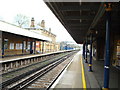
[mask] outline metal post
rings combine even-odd
[[[90,42],[90,57],[89,66],[89,70],[88,71],[92,72],[92,47],[93,37],[91,33]]]
[[[44,42],[43,40],[42,49],[42,53],[44,53]]]
[[[2,58],[4,58],[4,38],[2,41]]]
[[[13,68],[13,62],[11,62],[10,68]]]
[[[108,90],[109,86],[109,73],[110,59],[110,29],[111,17],[111,13],[110,15],[111,11],[111,5],[112,4],[109,3],[105,4],[106,8],[106,48],[105,53],[106,57],[105,55],[104,68],[104,88],[102,89],[107,90]]]
[[[85,60],[85,42],[83,45],[83,57]]]
[[[87,37],[86,40],[86,48],[85,52],[86,50],[85,55],[86,53],[85,58],[85,63],[88,63],[87,58],[87,52],[88,48]]]
[[[33,52],[32,47],[32,41],[30,41],[30,54],[34,53]]]
[[[34,55],[36,52],[36,41],[34,41]]]
[[[24,52],[24,40],[22,43],[22,55]]]
[[[84,42],[83,44],[83,52],[82,53],[84,59]]]

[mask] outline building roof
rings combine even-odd
[[[59,0],[45,0],[46,5],[47,5],[59,20],[61,22],[68,32],[78,44],[82,44],[86,40],[86,36],[88,39],[88,43],[90,39],[89,37],[91,32],[93,32],[94,37],[98,37],[105,34],[106,19],[105,6],[105,2],[93,2],[90,0],[91,2],[83,2],[88,0],[81,0],[81,3],[80,0],[75,0],[71,2],[69,1],[71,0],[66,0],[63,2],[62,2]],[[120,11],[120,3],[116,2],[112,2],[112,9],[111,20],[112,24],[111,25],[111,29],[112,31],[112,28],[115,33],[119,31],[119,29],[120,23],[119,25],[120,19],[120,15],[118,14]],[[103,0],[99,0],[101,1]],[[68,2],[65,2],[66,1]]]
[[[28,30],[23,29],[9,23],[2,21],[0,21],[0,31],[2,31],[15,34],[24,36],[36,39],[39,39],[45,41],[53,41],[51,39],[42,35],[32,32]]]
[[[34,27],[24,27],[24,29],[31,30],[42,30],[44,28],[42,27],[37,25]]]
[[[51,34],[56,37],[56,35],[49,31],[48,30],[47,28],[44,28],[40,26],[37,26],[33,27],[27,27],[24,29],[29,30],[36,33],[40,34],[39,31],[40,30],[44,31],[42,32],[47,32]]]

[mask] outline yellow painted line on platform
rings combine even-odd
[[[82,78],[83,90],[87,90],[86,86],[86,82],[85,77],[84,68],[82,60],[82,57],[80,58],[82,70]]]

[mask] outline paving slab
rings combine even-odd
[[[81,69],[80,58],[81,55],[79,51],[74,57],[72,63],[67,67],[69,68],[65,69],[65,72],[59,81],[54,88],[82,88],[82,74],[80,73],[82,73]]]

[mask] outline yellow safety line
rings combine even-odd
[[[84,68],[82,60],[82,56],[80,60],[81,61],[82,73],[82,77],[83,89],[86,90],[87,90],[86,85],[85,75],[84,72]]]

